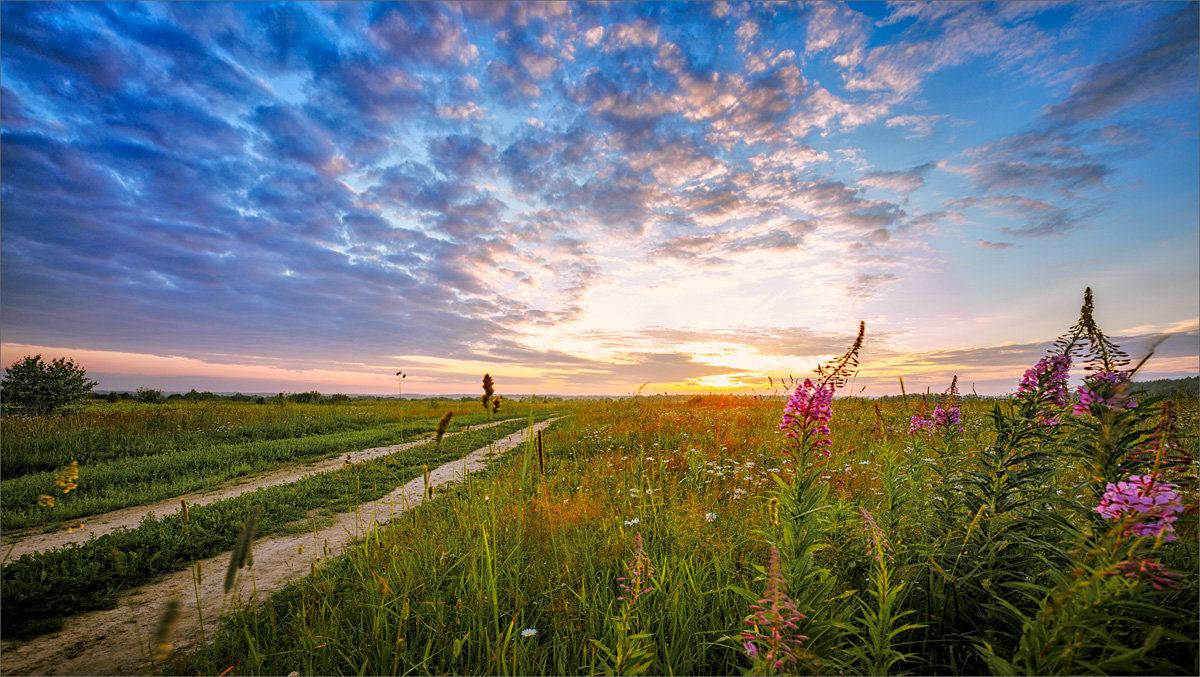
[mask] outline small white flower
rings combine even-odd
[[[716,513],[712,512],[709,512],[705,514],[705,519],[709,522],[713,522],[716,518]]]
[[[624,524],[627,525],[632,525],[640,523],[640,519],[635,517],[631,520],[625,521]]]
[[[538,630],[531,628],[526,628],[521,633],[523,637],[531,637],[535,636],[538,632]]]

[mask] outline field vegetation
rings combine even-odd
[[[1139,367],[1095,326],[1089,292],[1077,323],[1013,384],[1015,396],[1000,398],[961,397],[954,381],[941,394],[877,399],[836,397],[856,371],[863,330],[841,358],[820,366],[812,378],[784,382],[782,394],[579,401],[526,408],[513,420],[356,465],[143,523],[69,548],[24,556],[3,566],[4,632],[32,634],[54,627],[68,613],[112,604],[113,594],[249,539],[246,524],[256,523],[255,535],[317,528],[334,511],[346,511],[531,421],[567,413],[544,433],[366,537],[278,593],[226,614],[211,644],[148,669],[186,674],[1197,674],[1200,584],[1197,526],[1197,395],[1189,390],[1158,397],[1129,386]],[[152,467],[167,447],[181,459],[250,446],[271,465],[341,452],[377,433],[401,437],[397,403],[335,405],[134,404],[121,402],[27,425],[26,435],[74,446],[66,453],[28,439],[23,475],[60,498],[102,490],[105,464]],[[436,430],[447,406],[405,402],[403,436]],[[212,456],[211,468],[188,473],[215,482],[232,456]],[[24,488],[25,515],[48,509]],[[1082,387],[1067,388],[1070,371],[1086,374]],[[41,453],[60,453],[50,465],[36,467]],[[299,451],[271,458],[275,443]]]
[[[1136,367],[1094,326],[1088,303],[1073,330],[1015,385],[1015,398],[960,400],[953,382],[942,395],[879,401],[831,395],[853,371],[856,349],[792,388],[789,398],[700,397],[686,402],[643,399],[578,403],[572,416],[546,434],[542,463],[530,445],[388,527],[268,601],[230,616],[216,642],[173,669],[236,674],[1147,674],[1195,674],[1197,670],[1197,603],[1196,396],[1179,392],[1173,399],[1131,398],[1125,384]],[[1091,369],[1083,387],[1069,394],[1065,380],[1074,358]]]

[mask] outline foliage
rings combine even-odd
[[[135,397],[136,401],[147,404],[160,404],[166,401],[166,398],[161,390],[143,387],[136,390]]]
[[[47,364],[40,354],[34,356],[27,356],[5,369],[5,374],[0,383],[0,400],[5,414],[36,416],[53,414],[67,410],[88,396],[97,383],[86,378],[86,369],[77,365],[69,358],[55,358]]]
[[[340,470],[313,475],[286,485],[272,486],[202,506],[189,506],[186,521],[181,512],[159,518],[148,515],[135,530],[120,530],[94,538],[82,544],[23,556],[3,566],[0,593],[5,612],[2,617],[3,633],[32,634],[53,629],[64,615],[88,609],[111,607],[116,592],[144,583],[152,577],[182,568],[192,559],[210,556],[235,546],[247,517],[256,506],[262,506],[255,525],[259,536],[278,532],[306,519],[312,510],[347,512],[362,502],[374,500],[421,474],[423,466],[448,462],[478,447],[524,427],[525,420],[516,420],[494,427],[476,430],[447,439],[440,444],[431,442],[401,454],[382,457]]]

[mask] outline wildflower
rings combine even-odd
[[[1074,415],[1082,415],[1091,411],[1094,405],[1105,407],[1112,410],[1128,409],[1137,408],[1137,402],[1129,398],[1125,391],[1130,376],[1130,372],[1108,371],[1102,371],[1088,376],[1077,391],[1080,398],[1079,402],[1074,405],[1073,410]]]
[[[1137,558],[1136,560],[1119,562],[1116,566],[1116,570],[1110,572],[1106,575],[1122,575],[1126,577],[1147,581],[1157,590],[1168,589],[1179,590],[1176,579],[1181,575],[1169,570],[1155,560],[1144,558]]]
[[[521,635],[524,637],[532,637],[538,633],[538,629],[528,628],[521,631]]]
[[[72,461],[70,465],[54,473],[55,481],[57,485],[62,491],[65,495],[78,487],[77,481],[79,476],[79,467],[77,461]]]
[[[640,519],[635,517],[631,520],[628,520],[624,521],[625,526],[626,525],[632,525],[640,523]]]
[[[1136,519],[1125,531],[1128,535],[1158,537],[1163,534],[1166,540],[1174,540],[1174,524],[1183,508],[1174,484],[1156,481],[1156,475],[1135,475],[1115,484],[1109,482],[1100,504],[1094,509],[1106,518],[1115,520]]]
[[[632,605],[642,596],[653,592],[654,588],[646,586],[655,572],[644,550],[640,532],[635,535],[634,544],[634,556],[627,568],[627,576],[619,578],[621,588],[624,592],[623,596],[618,597],[618,601],[627,601]]]
[[[781,571],[778,548],[772,546],[766,588],[763,598],[756,604],[749,607],[754,612],[743,621],[748,625],[753,626],[754,632],[742,631],[744,647],[748,657],[755,660],[762,651],[761,658],[771,664],[775,670],[782,670],[786,664],[798,661],[798,651],[808,637],[797,633],[797,622],[807,617],[798,611],[795,603],[786,592],[786,584]]]
[[[713,522],[716,518],[716,513],[712,512],[707,512],[709,513],[705,513],[705,518],[707,522]]]
[[[1020,399],[1045,397],[1056,406],[1065,406],[1068,401],[1068,396],[1066,384],[1072,361],[1070,355],[1052,355],[1043,358],[1032,368],[1025,372],[1015,398]]]
[[[53,507],[55,503],[55,498],[50,495],[43,494],[39,496],[38,505],[44,507]]]
[[[870,512],[864,507],[860,507],[859,509],[863,519],[871,535],[871,542],[868,544],[867,555],[873,555],[877,562],[882,562],[882,555],[885,550],[892,550],[884,532],[877,524]]]
[[[779,429],[785,432],[786,436],[793,439],[807,440],[811,437],[816,437],[812,442],[815,447],[831,446],[831,441],[826,437],[831,433],[828,424],[832,417],[831,401],[834,391],[832,387],[825,385],[814,386],[811,379],[807,379],[796,388],[786,404]],[[822,455],[830,455],[827,449]]]

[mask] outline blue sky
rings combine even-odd
[[[400,368],[410,392],[473,392],[484,370],[507,392],[612,393],[763,388],[767,375],[803,374],[850,343],[861,318],[868,333],[856,386],[881,395],[905,384],[942,391],[955,374],[982,392],[1011,392],[1025,370],[1075,321],[1085,286],[1096,291],[1097,320],[1131,352],[1168,333],[1143,378],[1193,375],[1200,371],[1197,7],[1196,3],[362,3],[3,3],[0,47],[2,94],[0,293],[4,365],[30,353],[74,356],[105,389],[392,392]]]

